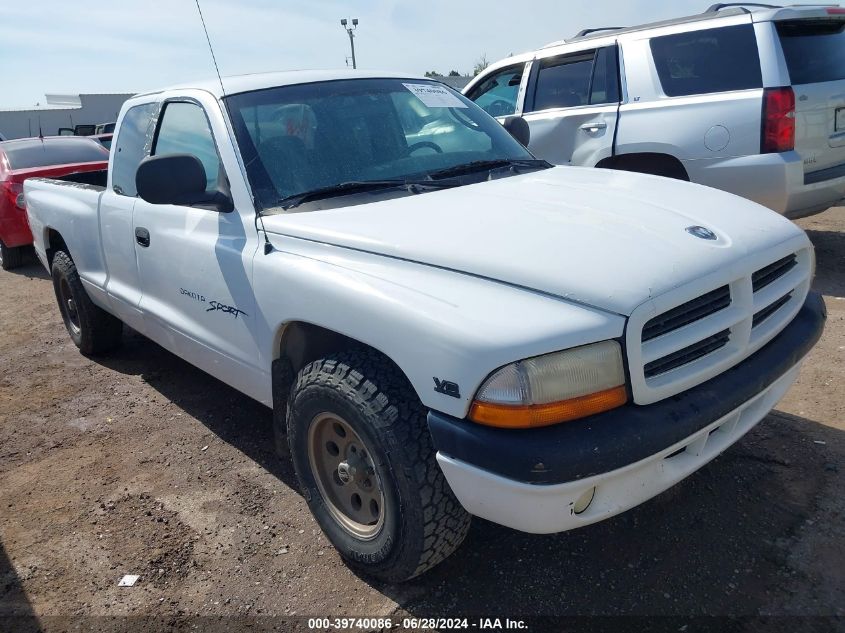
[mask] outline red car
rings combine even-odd
[[[105,147],[105,148],[110,150],[113,137],[113,133],[101,133],[87,137],[93,139],[97,141]]]
[[[23,180],[33,177],[60,177],[75,173],[106,170],[109,153],[98,141],[83,137],[46,137],[13,140],[0,142],[0,267],[9,270],[21,264],[24,247],[32,244],[32,237],[26,215],[23,193]]]

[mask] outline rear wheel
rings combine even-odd
[[[391,362],[373,351],[361,350],[311,362],[298,374],[289,402],[287,422],[290,451],[306,502],[326,535],[349,565],[368,575],[390,582],[400,582],[421,574],[445,559],[463,542],[471,519],[455,498],[437,464],[426,420],[426,411],[403,375]]]
[[[54,288],[61,315],[71,338],[83,354],[93,355],[107,352],[119,346],[122,338],[122,322],[93,303],[84,288],[73,261],[65,251],[59,251],[54,256],[51,268]]]
[[[22,264],[23,256],[23,247],[7,247],[0,239],[0,267],[4,270],[10,270],[18,267]]]

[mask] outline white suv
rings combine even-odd
[[[823,210],[845,198],[845,8],[821,6],[784,7],[716,4],[702,14],[630,28],[613,27],[583,31],[571,39],[549,44],[540,50],[510,57],[490,66],[464,89],[464,93],[494,116],[522,115],[529,122],[533,154],[557,164],[601,167],[651,173],[709,185],[752,199],[794,219]]]

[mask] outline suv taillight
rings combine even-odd
[[[794,150],[795,140],[795,98],[793,89],[789,87],[763,89],[763,104],[761,142],[761,153],[776,153]]]

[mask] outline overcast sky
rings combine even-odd
[[[709,0],[533,0],[529,2],[457,0],[200,0],[221,72],[225,75],[274,70],[344,67],[350,42],[338,21],[343,17],[360,19],[355,41],[359,68],[397,70],[420,75],[428,70],[469,72],[483,53],[491,62],[571,35],[583,28],[612,25],[629,25],[704,11]],[[44,93],[137,92],[214,75],[214,71],[194,0],[4,0],[0,6],[0,65],[3,69],[0,108],[28,106],[44,100]]]

